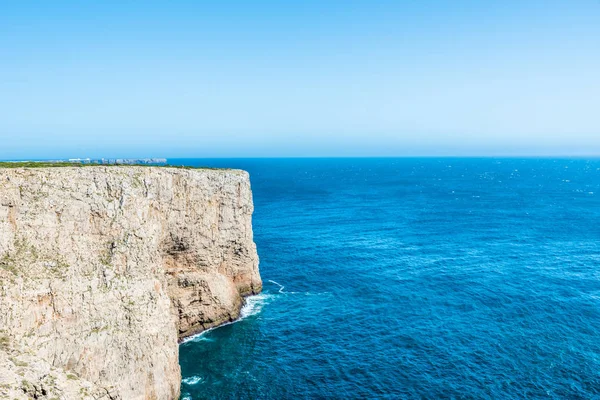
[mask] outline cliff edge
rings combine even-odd
[[[178,340],[238,317],[244,296],[259,292],[262,288],[251,224],[253,206],[248,173],[237,170],[216,170],[126,166],[44,168],[0,168],[0,398],[74,399],[176,399],[179,395],[181,378],[178,360]]]

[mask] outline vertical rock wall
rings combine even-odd
[[[206,170],[153,167],[95,167],[0,169],[0,396],[51,398],[173,399],[179,397],[180,373],[178,361],[178,340],[212,326],[237,318],[244,296],[261,291],[256,249],[252,236],[251,218],[253,207],[248,174],[237,170]]]

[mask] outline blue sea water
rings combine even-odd
[[[265,293],[249,299],[242,320],[205,333],[181,345],[182,399],[586,399],[600,398],[600,160],[564,159],[284,159],[174,160],[179,164],[242,168],[251,173],[255,205],[254,229]]]

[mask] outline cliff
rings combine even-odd
[[[184,337],[238,317],[244,296],[260,292],[261,284],[251,222],[253,206],[248,174],[238,170],[181,169],[158,167],[91,166],[46,168],[0,168],[0,398],[121,399],[178,399],[181,378],[178,357],[178,341]]]

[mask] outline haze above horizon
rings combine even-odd
[[[566,1],[405,1],[307,1],[301,2],[227,1],[211,4],[189,1],[174,1],[78,3],[72,1],[38,4],[19,2],[4,4],[0,19],[0,159],[188,157],[399,156],[537,156],[544,155],[575,156],[600,155],[600,51],[600,2],[596,0]]]

